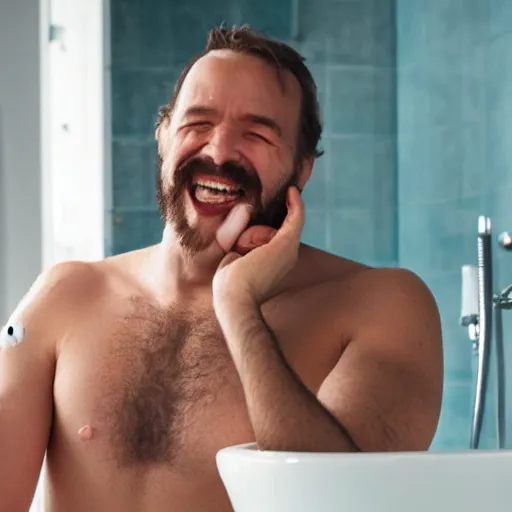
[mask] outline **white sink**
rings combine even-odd
[[[512,511],[512,450],[495,451],[424,452],[347,454],[284,452],[260,452],[253,443],[221,449],[217,455],[218,470],[236,512],[508,512]]]

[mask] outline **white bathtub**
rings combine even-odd
[[[259,451],[253,443],[221,449],[217,455],[217,467],[236,512],[470,512],[512,512],[512,451],[483,451],[335,454]]]

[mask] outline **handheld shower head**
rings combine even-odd
[[[509,232],[505,232],[500,235],[498,240],[501,247],[508,251],[512,251],[512,236]]]

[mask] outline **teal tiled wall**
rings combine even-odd
[[[512,229],[512,122],[512,2],[495,0],[397,0],[397,97],[399,135],[398,144],[398,189],[399,263],[419,273],[433,290],[440,307],[443,324],[446,379],[443,412],[433,449],[467,449],[473,402],[476,365],[466,332],[458,323],[460,313],[461,265],[476,264],[476,236],[478,215],[489,215],[492,219],[496,238],[501,230]],[[512,257],[501,251],[494,242],[496,290],[512,280]],[[495,447],[493,390],[489,392],[482,447]],[[512,322],[505,311],[505,334],[512,340]],[[512,349],[505,347],[507,370],[512,372]],[[509,414],[508,429],[512,437],[512,414]]]
[[[511,121],[512,117],[512,1],[500,0],[397,0],[373,0],[293,0],[251,2],[247,0],[191,1],[155,0],[148,9],[141,0],[111,0],[112,21],[113,207],[113,240],[106,252],[119,253],[159,241],[162,228],[154,198],[155,183],[153,126],[158,107],[167,102],[178,73],[191,55],[202,48],[207,30],[217,23],[238,24],[246,22],[290,43],[305,55],[318,84],[325,129],[322,144],[326,152],[318,162],[304,194],[308,214],[303,240],[343,256],[378,265],[401,265],[416,271],[431,286],[440,307],[443,324],[446,380],[442,416],[433,449],[463,449],[467,447],[472,404],[475,363],[466,333],[460,325],[460,265],[476,262],[476,220],[481,213],[492,217],[496,234],[512,227]],[[495,246],[496,289],[512,281],[512,260]],[[483,446],[494,447],[493,416],[487,413]],[[294,40],[293,6],[298,4],[299,38]],[[505,333],[512,333],[511,314],[505,313]],[[506,347],[507,369],[512,372],[512,350]],[[512,412],[507,419],[512,439]]]
[[[322,146],[326,153],[318,162],[304,194],[307,210],[307,219],[303,237],[305,242],[372,264],[395,265],[397,261],[396,214],[396,150],[394,0],[324,0],[276,1],[223,0],[212,2],[204,0],[156,0],[146,7],[141,0],[111,0],[112,34],[112,67],[113,209],[111,213],[113,238],[109,253],[118,253],[158,242],[162,228],[154,199],[155,155],[153,128],[157,109],[168,101],[174,83],[184,63],[203,47],[208,29],[223,21],[228,25],[246,23],[273,36],[287,41],[304,54],[317,81],[325,129]]]

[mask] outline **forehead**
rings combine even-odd
[[[175,107],[175,113],[179,116],[192,104],[199,104],[217,109],[226,114],[248,113],[271,116],[286,130],[287,126],[295,131],[299,119],[301,102],[301,91],[299,83],[290,72],[284,71],[278,76],[276,68],[262,59],[255,56],[237,53],[227,50],[215,50],[200,58],[192,67],[185,79]]]

